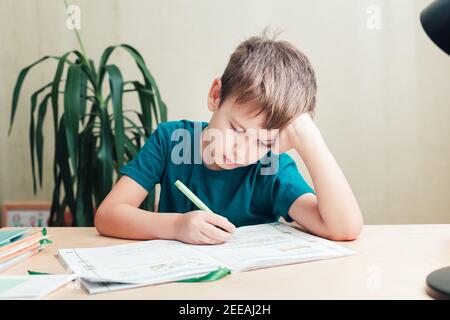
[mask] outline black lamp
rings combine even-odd
[[[450,56],[450,0],[436,0],[422,10],[420,17],[422,26],[429,38],[440,48]],[[437,270],[428,275],[426,280],[427,284],[427,292],[433,297],[440,299],[450,299],[450,266],[448,266]]]
[[[436,0],[422,10],[420,17],[421,23],[423,28],[430,39],[440,48],[450,56],[450,0]]]

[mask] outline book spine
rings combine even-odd
[[[34,239],[42,238],[43,236],[41,232],[37,232],[29,236],[13,242],[11,244],[0,247],[0,254],[7,251],[10,251],[11,249],[16,247],[27,242],[29,242]]]
[[[2,263],[10,259],[18,256],[29,251],[31,251],[39,248],[41,243],[37,242],[20,250],[14,252],[10,254],[4,256],[0,258],[0,263]]]

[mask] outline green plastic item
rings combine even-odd
[[[204,276],[196,278],[193,278],[176,281],[177,282],[203,282],[214,281],[218,280],[231,273],[231,272],[228,268],[224,268],[224,267],[217,270],[211,272]],[[51,273],[37,272],[38,271],[27,270],[28,274],[31,275],[48,275]]]
[[[220,279],[231,273],[231,271],[227,268],[223,267],[219,269],[211,272],[204,276],[196,278],[193,278],[176,281],[177,282],[200,282],[215,281]]]
[[[47,239],[42,239],[39,241],[40,245],[50,244],[53,243],[51,240]]]
[[[30,270],[27,270],[28,274],[31,275],[49,275],[50,273],[39,272]]]

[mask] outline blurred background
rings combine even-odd
[[[285,31],[278,37],[291,42],[308,55],[315,69],[318,82],[318,103],[315,121],[351,185],[358,200],[367,224],[450,223],[450,125],[450,58],[430,41],[420,25],[419,12],[432,1],[426,0],[288,0],[230,0],[226,1],[196,0],[163,1],[159,0],[72,0],[72,4],[79,6],[81,15],[81,33],[88,56],[98,61],[102,51],[109,45],[127,43],[139,50],[155,78],[167,107],[169,120],[185,119],[208,121],[210,116],[206,103],[206,97],[213,79],[221,75],[232,51],[244,39],[259,34],[267,26]],[[13,88],[21,69],[44,55],[58,55],[78,47],[74,32],[66,26],[66,9],[63,1],[47,0],[1,0],[0,40],[0,203],[37,201],[50,202],[53,188],[53,132],[50,116],[45,120],[44,183],[37,195],[33,195],[28,138],[30,96],[32,92],[51,80],[57,63],[49,61],[32,70],[25,82],[12,134],[8,137]],[[110,58],[121,67],[124,78],[139,78],[139,73],[134,63],[124,51],[118,51]],[[312,183],[300,158],[293,154],[303,175]],[[137,99],[126,96],[123,105],[134,109]]]

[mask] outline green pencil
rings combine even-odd
[[[208,212],[213,213],[213,211],[208,208],[195,194],[190,191],[188,187],[183,184],[180,180],[178,180],[175,182],[175,186],[190,200],[200,209]]]
[[[205,205],[190,189],[179,180],[175,181],[175,186],[190,200],[201,210],[206,211],[210,213],[215,213]],[[234,239],[236,237],[232,236],[233,240]],[[223,230],[220,226],[219,228]],[[225,230],[224,230],[224,231],[229,232]]]

